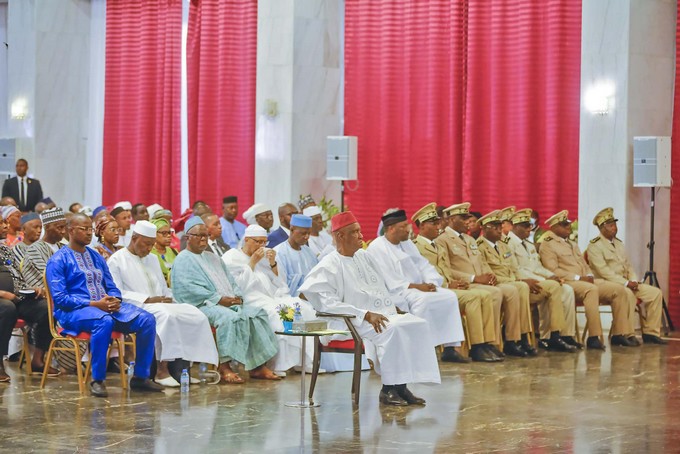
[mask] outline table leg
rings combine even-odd
[[[310,401],[306,401],[305,396],[306,382],[305,384],[306,370],[306,336],[302,336],[301,349],[301,389],[300,400],[297,402],[290,402],[285,404],[286,406],[300,408],[304,408],[317,407],[321,405]]]

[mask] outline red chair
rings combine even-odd
[[[12,336],[19,337],[23,337],[23,344],[19,360],[19,368],[23,367],[23,364],[25,360],[27,373],[30,375],[32,374],[31,358],[29,345],[28,334],[30,328],[23,319],[18,319],[16,323],[14,328],[20,330],[22,334],[15,334],[13,331]]]
[[[43,278],[45,286],[50,330],[53,338],[50,344],[45,360],[45,365],[40,386],[42,390],[44,387],[52,357],[53,351],[68,351],[73,353],[75,357],[79,388],[81,395],[85,392],[88,378],[90,374],[91,366],[91,357],[84,372],[82,369],[82,358],[79,347],[79,343],[84,343],[89,346],[91,336],[90,333],[82,332],[75,336],[63,334],[63,328],[57,327],[55,323],[53,312],[54,308],[54,304],[47,280],[44,276]],[[121,385],[123,389],[127,389],[127,382],[125,372],[125,365],[123,361],[125,349],[125,341],[123,333],[113,332],[111,336],[112,341],[116,343],[119,351],[118,357],[120,370]],[[107,353],[107,358],[110,358],[111,346]],[[61,347],[59,343],[67,345]]]

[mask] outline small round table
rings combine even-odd
[[[305,394],[306,387],[305,383],[306,367],[306,337],[315,337],[314,342],[323,334],[319,334],[312,332],[302,332],[298,331],[296,332],[276,331],[274,334],[286,336],[297,336],[302,338],[301,355],[301,392],[299,401],[287,402],[286,401],[285,406],[299,408],[308,408],[321,406],[320,404],[312,400],[308,401],[305,398]]]

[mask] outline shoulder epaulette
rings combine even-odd
[[[509,244],[510,238],[511,237],[507,237],[501,240],[501,241],[506,244]]]
[[[477,238],[476,242],[479,246],[480,245],[484,242],[484,238],[481,236]]]
[[[597,237],[593,238],[595,239],[590,240],[590,243],[593,244],[599,241],[602,238],[599,236]]]
[[[552,241],[553,239],[553,237],[551,236],[545,236],[543,239],[544,242]]]

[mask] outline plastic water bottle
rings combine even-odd
[[[205,385],[207,382],[207,364],[203,362],[199,364],[199,378],[201,385]]]
[[[300,332],[305,330],[305,326],[303,317],[302,316],[301,311],[299,306],[297,306],[294,313],[293,320],[293,326],[292,330],[295,332]]]
[[[131,380],[134,375],[135,365],[135,361],[131,361],[127,369],[127,377],[128,389],[130,389],[130,384]]]
[[[182,394],[187,393],[189,392],[190,380],[189,376],[188,371],[187,369],[183,369],[181,376],[180,385],[180,390]]]

